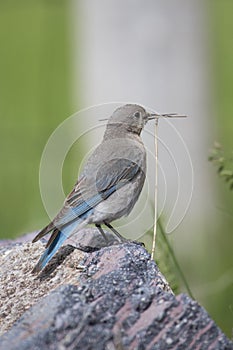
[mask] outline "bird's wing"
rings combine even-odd
[[[123,186],[134,178],[140,170],[140,166],[134,162],[130,160],[126,159],[112,159],[101,166],[98,170],[96,174],[96,178],[95,182],[91,179],[92,184],[88,186],[84,186],[81,182],[77,184],[77,186],[70,194],[65,201],[71,206],[79,209],[79,213],[78,216],[84,213],[83,209],[86,209],[85,205],[89,205],[89,207],[93,208],[103,200],[107,199],[112,193]]]
[[[84,218],[89,213],[91,209],[107,198],[113,193],[135,177],[140,170],[140,166],[134,162],[127,159],[114,159],[107,162],[99,168],[96,174],[96,180],[82,176],[77,183],[75,187],[66,199],[64,205],[61,210],[50,224],[49,224],[34,238],[33,242],[35,242],[54,229],[61,229],[78,218]]]

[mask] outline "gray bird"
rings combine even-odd
[[[115,110],[108,121],[102,142],[88,159],[82,173],[79,178],[72,191],[67,197],[62,208],[55,218],[43,229],[39,233],[32,241],[35,242],[52,231],[52,233],[47,243],[45,251],[34,268],[33,272],[38,272],[43,269],[63,243],[63,242],[75,232],[88,224],[95,224],[105,239],[107,239],[101,225],[105,225],[114,232],[121,241],[126,241],[111,225],[111,222],[129,214],[137,201],[142,189],[145,180],[146,172],[146,152],[140,134],[147,121],[151,119],[155,119],[158,114],[150,114],[141,106],[134,104],[127,104]]]

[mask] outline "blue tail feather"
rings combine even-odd
[[[74,222],[68,226],[62,229],[62,231],[59,231],[57,235],[49,247],[47,247],[36,265],[33,270],[33,273],[38,272],[44,268],[46,264],[50,261],[57,251],[62,245],[67,238],[71,235],[75,227],[77,227],[77,222],[78,221]]]

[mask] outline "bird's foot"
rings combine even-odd
[[[123,237],[122,236],[121,240],[116,240],[112,243],[113,242],[109,242],[110,244],[108,245],[115,244],[120,244],[131,243],[142,246],[143,247],[145,247],[145,244],[142,242],[137,241],[135,240],[127,239]]]
[[[132,243],[140,246],[145,247],[145,244],[142,242],[141,242],[134,240],[126,240],[130,243]]]

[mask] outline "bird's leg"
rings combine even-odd
[[[114,229],[112,225],[106,222],[103,223],[116,235],[121,242],[127,242],[128,240],[120,235],[120,233],[115,229]]]
[[[101,226],[100,224],[95,224],[96,227],[99,231],[107,243],[108,241],[108,239],[105,233],[104,232],[104,231]]]
[[[134,240],[130,240],[125,238],[121,236],[119,232],[115,229],[114,229],[112,225],[106,222],[103,223],[107,226],[107,227],[113,231],[113,232],[119,239],[122,243],[128,242],[132,242],[133,243],[141,246],[145,246],[143,242],[139,242]]]

